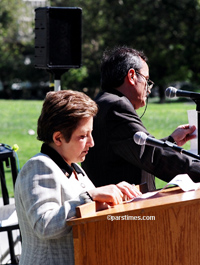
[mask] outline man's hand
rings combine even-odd
[[[174,140],[178,146],[182,146],[188,141],[192,139],[196,138],[196,136],[195,134],[191,134],[196,130],[196,128],[193,124],[193,126],[188,125],[190,124],[184,124],[186,125],[181,125],[177,127],[177,128],[171,135],[171,136]]]

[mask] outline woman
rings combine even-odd
[[[16,206],[22,237],[22,254],[20,258],[20,265],[26,265],[39,264],[46,265],[56,264],[63,265],[74,264],[74,260],[72,230],[66,223],[67,219],[75,216],[75,210],[76,206],[92,201],[92,200],[110,205],[115,205],[121,203],[124,195],[128,196],[128,198],[136,197],[140,194],[134,186],[124,182],[117,185],[111,185],[95,188],[93,184],[86,175],[77,162],[83,162],[89,149],[94,145],[92,136],[93,118],[97,112],[97,107],[96,103],[83,93],[66,90],[55,92],[49,92],[46,97],[43,106],[41,114],[38,120],[38,139],[43,142],[40,153],[31,158],[23,167],[18,175],[15,187],[15,196]]]

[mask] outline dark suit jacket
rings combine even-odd
[[[165,181],[169,181],[178,174],[187,173],[194,181],[199,182],[200,180],[200,163],[192,163],[191,159],[174,151],[167,147],[165,148],[157,148],[145,145],[141,146],[136,144],[133,139],[134,134],[139,131],[142,131],[151,136],[146,129],[129,100],[117,90],[113,90],[112,93],[104,92],[100,93],[95,100],[100,108],[96,118],[94,120],[94,127],[93,134],[95,145],[89,152],[84,163],[82,163],[82,166],[92,181],[96,186],[100,186],[113,183],[117,183],[124,180],[130,183],[139,184],[147,182],[150,191],[151,190],[155,189],[155,176]]]

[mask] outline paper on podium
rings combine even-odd
[[[197,129],[197,113],[196,110],[189,110],[187,111],[188,115],[188,121],[190,126],[195,125]],[[197,137],[198,132],[196,128],[196,130],[192,133],[197,136],[195,137],[197,138],[190,140],[190,152],[194,153],[195,154],[199,153],[197,151],[197,143],[198,135]]]
[[[149,192],[142,194],[142,196],[135,198],[137,199],[146,199],[151,197],[155,195],[163,190],[168,187],[172,185],[175,185],[180,187],[183,191],[187,191],[196,190],[200,188],[200,183],[194,183],[188,175],[189,174],[180,174],[176,176],[160,190],[152,192]],[[134,198],[135,199],[130,200],[130,202],[136,199]]]
[[[180,174],[178,175],[171,180],[163,189],[164,189],[169,186],[172,185],[176,185],[178,186],[184,191],[196,190],[200,188],[200,183],[194,183],[188,175],[189,174]]]

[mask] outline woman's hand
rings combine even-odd
[[[90,195],[94,201],[102,202],[102,203],[104,202],[111,206],[122,203],[123,195],[123,194],[117,186],[112,184],[110,185],[104,186],[96,188],[92,190],[88,191]]]
[[[103,203],[106,203],[111,206],[122,203],[125,197],[127,198],[125,199],[131,199],[136,197],[141,196],[141,192],[134,186],[124,181],[122,182],[121,182],[116,185],[109,185],[96,188],[92,190],[88,191],[93,200],[96,201]]]
[[[142,195],[142,193],[136,188],[134,184],[129,184],[128,182],[124,181],[121,182],[116,185],[121,191],[124,195],[124,200],[126,200],[130,199],[135,198]]]

